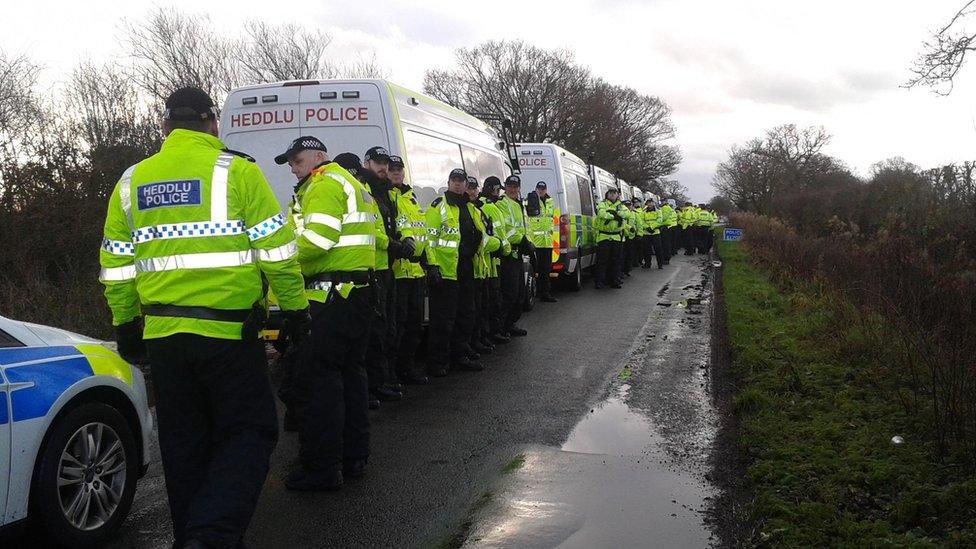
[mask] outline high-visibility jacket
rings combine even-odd
[[[697,226],[710,227],[713,222],[713,214],[709,210],[698,208],[696,214],[695,223]]]
[[[506,231],[504,236],[510,243],[512,250],[509,256],[518,257],[518,247],[522,240],[526,235],[526,228],[523,204],[519,201],[514,200],[504,195],[495,203],[504,216]]]
[[[661,212],[662,226],[672,228],[676,227],[678,224],[677,214],[673,208],[668,204],[666,203],[658,209]]]
[[[427,235],[425,218],[414,196],[412,187],[405,186],[395,186],[390,190],[391,198],[396,204],[398,213],[396,221],[398,231],[401,238],[411,237],[415,243],[415,250],[414,257],[420,259],[426,252],[426,241]],[[395,278],[420,278],[424,276],[424,270],[419,261],[411,261],[402,258],[394,261],[393,270]]]
[[[645,235],[645,226],[643,214],[643,209],[637,209],[635,210],[631,210],[631,224],[633,225],[632,238],[639,238]]]
[[[245,311],[263,298],[262,273],[277,296],[283,310],[298,310],[307,307],[296,251],[295,239],[263,174],[253,161],[226,151],[220,140],[206,133],[177,129],[168,134],[159,152],[127,169],[115,187],[109,201],[100,256],[101,278],[115,326],[139,317],[142,305],[171,305]],[[182,332],[223,339],[241,339],[241,323],[180,317],[145,315],[144,337],[151,340]]]
[[[594,228],[597,232],[596,243],[608,240],[617,241],[622,241],[622,232],[626,218],[623,215],[621,211],[622,207],[620,201],[612,202],[608,200],[604,200],[597,205],[597,213],[593,222]],[[613,216],[615,212],[618,216]]]
[[[425,216],[427,231],[427,256],[429,265],[438,267],[443,278],[449,280],[457,280],[457,271],[461,241],[460,226],[460,208],[447,202],[445,195],[441,195],[433,201],[426,211]],[[485,244],[484,239],[483,225],[479,224],[480,214],[473,204],[469,202],[464,204],[468,209],[476,227],[480,229],[482,237],[478,250]]]
[[[655,235],[660,234],[661,227],[664,226],[663,219],[663,212],[659,209],[652,209],[643,211],[643,216],[645,224],[645,233],[649,235]]]
[[[540,210],[538,215],[526,215],[526,222],[530,240],[536,248],[548,248],[550,249],[554,247],[554,239],[558,243],[559,233],[558,214],[555,208],[555,202],[551,196],[547,196],[544,198],[539,197],[539,204]]]
[[[290,209],[290,222],[295,227],[302,273],[310,280],[331,273],[365,272],[376,268],[377,215],[373,199],[363,184],[338,164],[331,162],[315,168],[299,187]],[[328,281],[318,281],[309,286],[307,292],[309,300],[325,302],[331,285]],[[335,288],[339,296],[347,297],[355,285],[350,282],[339,282]]]
[[[693,206],[687,206],[680,209],[678,213],[678,223],[683,230],[690,226],[694,225],[695,221],[697,218],[697,208]]]
[[[482,235],[482,242],[479,251],[475,255],[473,259],[474,265],[474,275],[476,279],[483,279],[498,275],[494,268],[494,259],[491,254],[502,248],[502,239],[494,234],[494,227],[492,224],[492,231],[488,231],[488,225],[490,221],[483,208],[489,204],[486,204],[480,199],[469,203],[475,210],[472,214],[472,218],[475,225]]]
[[[482,210],[491,221],[493,234],[500,237],[501,245],[500,256],[510,256],[512,252],[512,244],[504,237],[507,233],[507,227],[504,214],[498,206],[497,202],[486,201],[482,207]],[[500,262],[500,258],[492,256],[489,268],[489,278],[497,278]]]
[[[367,206],[368,210],[374,214],[375,258],[374,270],[379,271],[390,269],[390,263],[388,251],[389,245],[389,236],[386,230],[385,222],[376,199],[368,185],[363,184],[364,189],[370,194],[371,199]]]

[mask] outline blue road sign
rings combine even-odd
[[[743,230],[736,228],[724,228],[724,241],[738,241],[742,239]]]

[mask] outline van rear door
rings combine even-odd
[[[273,158],[284,151],[292,141],[300,136],[299,115],[300,87],[284,85],[236,90],[229,94],[221,114],[221,139],[228,148],[243,152],[254,157],[272,188],[282,208],[286,208],[290,200],[295,180],[287,167],[274,164]]]
[[[369,81],[325,81],[320,83],[301,86],[301,102],[300,123],[306,135],[313,135],[325,143],[332,158],[343,152],[351,152],[362,158],[367,149],[381,145],[393,154],[399,152],[390,148],[391,138],[387,130],[388,104],[386,93],[377,83]]]

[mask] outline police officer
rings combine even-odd
[[[288,475],[285,484],[288,489],[305,491],[336,490],[343,484],[344,478],[364,476],[369,455],[368,386],[364,365],[366,345],[375,305],[370,272],[376,264],[376,216],[371,197],[360,182],[336,162],[330,162],[326,147],[317,138],[305,136],[297,139],[274,161],[279,164],[287,163],[298,182],[288,221],[295,227],[299,258],[312,314],[310,335],[302,345],[297,380],[299,416],[299,463]]]
[[[664,259],[663,263],[666,265],[670,263],[670,258],[676,254],[675,241],[675,234],[677,223],[677,216],[675,211],[665,199],[661,199],[659,210],[661,217],[661,245],[662,255]]]
[[[476,227],[473,217],[479,214],[470,203],[466,194],[467,174],[462,168],[456,168],[449,174],[447,191],[432,202],[426,212],[430,319],[428,331],[428,370],[434,377],[445,377],[449,369],[473,371],[482,371],[484,366],[470,358],[471,351],[468,344],[474,312],[474,258],[481,246],[482,233]]]
[[[415,242],[408,236],[402,240],[396,225],[397,212],[395,203],[391,197],[391,184],[388,178],[389,155],[384,147],[375,146],[366,151],[363,158],[364,177],[378,210],[387,244],[386,248],[377,247],[376,290],[379,300],[379,308],[373,321],[366,359],[366,364],[371,394],[380,401],[394,401],[402,399],[402,394],[394,384],[398,384],[395,369],[396,354],[393,349],[396,337],[396,297],[392,265],[393,260],[414,256]]]
[[[474,258],[474,320],[469,338],[469,347],[476,354],[492,354],[494,347],[487,339],[489,323],[488,286],[488,280],[494,270],[494,253],[502,248],[501,240],[494,232],[492,221],[484,211],[486,204],[479,194],[479,186],[476,178],[468,176],[467,192],[470,203],[478,214],[473,216],[474,224],[483,235],[481,248]]]
[[[651,258],[656,256],[657,266],[658,269],[663,269],[666,259],[662,241],[663,214],[654,201],[649,199],[645,202],[644,218],[647,235],[645,244],[646,248],[646,261],[645,268],[651,268]]]
[[[531,244],[526,237],[526,227],[522,202],[520,198],[521,179],[516,175],[511,175],[505,179],[505,194],[495,203],[504,216],[506,230],[505,238],[509,241],[512,251],[509,255],[501,259],[500,268],[500,279],[502,303],[502,333],[509,337],[519,337],[527,335],[526,330],[516,325],[520,317],[525,299],[525,286],[523,282],[523,272],[522,253],[534,253]]]
[[[211,97],[196,87],[176,89],[166,100],[162,120],[163,142],[160,152],[126,170],[112,192],[104,226],[100,277],[118,334],[118,351],[130,361],[141,361],[148,350],[155,395],[161,455],[175,538],[174,547],[232,547],[240,545],[269,468],[269,459],[278,437],[274,398],[265,371],[264,345],[257,336],[263,309],[255,305],[262,297],[262,275],[268,280],[290,325],[301,325],[308,316],[292,230],[286,226],[273,193],[252,158],[226,149],[219,140],[216,114]]]
[[[690,201],[686,201],[681,209],[678,213],[679,230],[681,245],[684,249],[684,255],[693,255],[696,249],[696,245],[694,229],[697,216],[697,210]]]
[[[424,285],[426,258],[426,231],[425,220],[410,186],[405,183],[404,163],[401,157],[391,155],[388,166],[388,172],[392,187],[390,192],[397,209],[396,223],[399,234],[404,237],[408,236],[417,244],[413,256],[394,260],[393,266],[396,288],[396,336],[394,344],[396,370],[399,381],[405,384],[426,385],[430,380],[415,365],[415,356],[422,337],[422,325],[424,318]]]
[[[540,300],[544,302],[558,302],[552,294],[550,276],[552,265],[553,239],[555,233],[558,238],[558,224],[554,223],[555,205],[547,191],[547,185],[545,181],[538,181],[535,189],[526,196],[526,217],[529,239],[535,248],[535,262]]]
[[[487,342],[497,344],[507,344],[511,338],[503,331],[507,313],[503,312],[500,274],[502,259],[511,255],[512,249],[510,242],[504,237],[507,233],[507,227],[504,214],[498,206],[498,202],[501,194],[502,184],[499,178],[495,176],[490,176],[485,179],[481,195],[483,203],[482,210],[489,219],[492,234],[501,238],[501,248],[493,253],[487,286],[487,312],[488,330]]]
[[[605,199],[598,204],[594,227],[597,233],[597,248],[596,257],[595,288],[600,289],[607,285],[613,288],[620,288],[621,284],[619,279],[620,257],[622,242],[622,236],[625,220],[620,212],[619,191],[615,188],[609,188],[605,194]]]

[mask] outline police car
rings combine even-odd
[[[55,542],[71,547],[100,545],[120,527],[132,504],[137,482],[148,466],[149,444],[153,424],[143,375],[119,356],[110,344],[55,328],[15,321],[0,316],[0,519],[0,530],[27,519]]]

